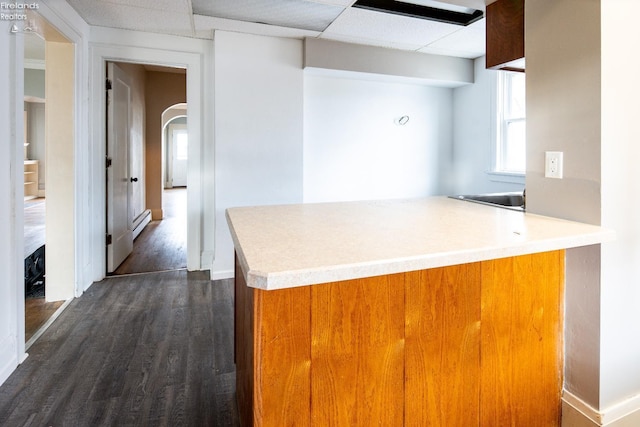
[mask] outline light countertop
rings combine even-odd
[[[230,208],[226,213],[238,258],[249,287],[269,290],[278,289],[390,274],[596,244],[612,240],[615,233],[600,227],[442,197],[420,199],[285,205]]]

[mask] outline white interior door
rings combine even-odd
[[[187,171],[188,149],[188,135],[186,125],[170,125],[170,134],[172,150],[171,185],[173,187],[183,187],[187,186]]]
[[[112,237],[107,239],[107,273],[114,272],[117,268],[133,250],[133,244],[132,179],[130,175],[130,164],[131,84],[127,75],[116,64],[108,63],[107,72],[108,79],[111,83],[111,89],[107,91],[107,216],[107,235]]]

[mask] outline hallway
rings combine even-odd
[[[74,300],[29,351],[30,355],[0,388],[0,425],[76,425],[80,426],[107,425],[236,426],[238,422],[235,401],[235,368],[233,360],[233,280],[209,281],[206,272],[191,272],[175,271],[108,278],[91,286],[81,297]]]
[[[115,271],[114,275],[164,271],[186,268],[187,237],[187,190],[184,186],[176,188],[163,190],[163,205],[164,219],[156,221],[151,221],[134,241],[133,251]]]

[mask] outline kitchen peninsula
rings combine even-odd
[[[419,199],[230,208],[226,214],[236,249],[235,298],[235,352],[238,406],[243,426],[320,425],[446,425],[450,426],[527,425],[559,425],[562,378],[564,266],[564,249],[595,244],[613,239],[613,233],[599,227],[441,197]]]

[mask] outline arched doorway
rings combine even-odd
[[[164,190],[176,187],[187,187],[188,136],[187,123],[187,103],[180,103],[167,108],[162,114],[163,160],[163,172],[164,182],[163,186]]]

